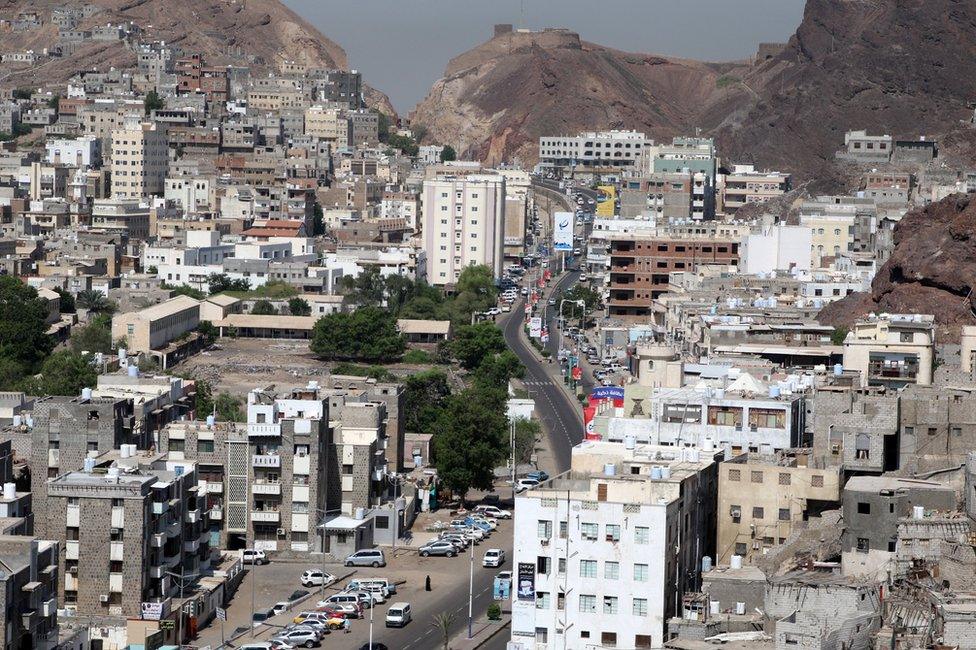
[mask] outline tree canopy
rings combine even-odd
[[[443,371],[434,369],[409,375],[405,380],[404,396],[405,410],[405,429],[410,432],[419,433],[435,433],[437,422],[451,394],[447,376]]]
[[[232,279],[227,275],[222,273],[218,274],[215,273],[208,276],[208,288],[211,295],[229,291],[234,291],[245,292],[250,290],[250,282],[245,279]]]
[[[485,358],[497,352],[501,352],[507,348],[503,335],[500,329],[492,322],[485,321],[472,325],[464,325],[456,329],[453,339],[448,343],[448,350],[463,368],[471,370],[479,367]]]
[[[304,299],[295,297],[290,299],[288,303],[288,309],[290,314],[296,316],[307,316],[311,315],[311,308],[308,302]]]
[[[73,351],[80,353],[84,351],[91,352],[111,353],[113,346],[111,334],[111,319],[107,315],[99,314],[88,325],[78,329],[72,333],[70,340],[70,346]]]
[[[405,343],[397,328],[395,316],[388,311],[378,307],[368,306],[357,309],[351,313],[339,313],[326,315],[318,320],[314,326],[310,348],[312,352],[326,360],[348,360],[374,362],[393,361],[401,356],[405,348]]]
[[[456,161],[457,155],[455,149],[449,145],[445,145],[442,150],[440,156],[441,163],[442,162]]]
[[[25,392],[34,395],[54,395],[65,396],[78,395],[82,388],[95,386],[97,379],[97,370],[91,363],[91,357],[82,355],[72,350],[62,350],[53,354],[43,363],[39,376],[28,379],[23,386]]]
[[[0,387],[10,388],[25,375],[35,372],[54,347],[54,342],[47,334],[47,326],[48,306],[47,301],[39,297],[36,290],[14,276],[2,275],[0,279]]]
[[[251,311],[251,314],[256,315],[274,315],[278,313],[278,311],[269,300],[262,299],[256,301]]]

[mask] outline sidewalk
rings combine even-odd
[[[508,634],[510,623],[510,613],[503,613],[500,621],[490,621],[485,617],[480,617],[474,620],[472,628],[473,634],[472,638],[468,638],[466,629],[460,634],[453,637],[449,644],[450,650],[472,650],[481,647],[499,634]]]

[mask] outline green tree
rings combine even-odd
[[[73,313],[76,311],[75,300],[74,296],[66,290],[60,287],[56,287],[54,291],[59,294],[60,298],[59,305],[59,309],[61,313]]]
[[[165,107],[162,99],[155,90],[150,90],[146,95],[144,102],[145,115],[150,115],[155,110],[160,110]]]
[[[583,300],[587,311],[592,311],[597,308],[601,301],[601,297],[600,293],[586,285],[581,284],[577,284],[563,294],[563,299],[568,300]]]
[[[225,392],[222,392],[215,398],[214,403],[217,419],[221,421],[236,422],[244,421],[246,419],[242,409],[242,399]]]
[[[289,314],[296,316],[307,316],[311,315],[311,308],[308,302],[304,299],[295,297],[289,300],[288,305]]]
[[[541,438],[541,428],[540,423],[536,420],[532,420],[520,418],[515,421],[514,444],[515,460],[516,464],[525,464],[531,462],[531,457],[535,450],[536,446]]]
[[[169,285],[163,282],[160,287],[169,290],[173,293],[173,296],[185,295],[198,300],[204,299],[207,295],[205,292],[185,284],[179,285]]]
[[[270,301],[262,299],[255,302],[255,303],[250,313],[254,315],[275,315],[279,312],[277,310]]]
[[[443,650],[449,650],[451,634],[451,629],[455,621],[457,616],[456,612],[450,611],[446,611],[432,617],[432,626],[436,631],[443,645]]]
[[[499,353],[486,355],[479,364],[474,374],[474,385],[484,390],[498,390],[507,391],[508,383],[512,378],[521,378],[524,374],[524,367],[515,353],[507,348]]]
[[[493,486],[494,468],[506,458],[508,448],[507,421],[504,406],[504,394],[499,391],[486,391],[469,388],[451,397],[437,424],[437,432],[434,437],[435,463],[440,478],[449,489],[463,501],[470,489],[490,490]]]
[[[444,145],[440,155],[441,162],[445,162],[454,161],[458,158],[455,150],[452,146],[448,145]]]
[[[831,334],[831,343],[838,346],[843,344],[849,331],[847,327],[837,326]]]
[[[356,276],[345,276],[340,279],[340,288],[349,303],[362,307],[367,306],[382,306],[385,300],[386,282],[376,267],[370,267]]]
[[[197,419],[202,419],[213,412],[214,406],[212,387],[209,381],[197,378],[192,379],[195,389],[194,404],[194,412]],[[190,379],[185,377],[183,379]]]
[[[70,338],[70,347],[75,353],[90,352],[111,353],[113,346],[111,331],[111,319],[106,315],[100,314],[87,325],[73,332]]]
[[[310,348],[312,352],[326,360],[353,360],[373,362],[382,362],[395,360],[402,354],[405,348],[404,340],[397,329],[395,317],[388,311],[377,307],[362,307],[351,313],[340,313],[327,315],[319,319],[314,326]]]
[[[312,236],[319,236],[325,234],[324,212],[322,206],[316,201],[313,206]]]
[[[30,88],[17,88],[12,91],[12,97],[15,99],[24,100],[28,100],[32,97],[32,92]]]
[[[97,379],[97,369],[91,365],[89,358],[70,350],[61,350],[51,355],[43,364],[41,368],[40,376],[28,380],[24,387],[27,392],[34,395],[54,395],[65,396],[78,395],[82,388],[95,386]]]
[[[442,370],[430,370],[410,375],[404,381],[404,391],[405,431],[417,433],[435,433],[436,425],[444,410],[451,392],[447,376]]]
[[[387,143],[392,147],[401,151],[406,155],[412,157],[416,157],[419,153],[419,146],[415,140],[412,137],[391,133],[388,138]]]
[[[1,386],[7,388],[24,374],[35,372],[37,368],[53,349],[54,342],[47,334],[47,317],[49,312],[47,301],[39,297],[36,290],[13,276],[0,274],[0,365],[4,369],[0,373]]]
[[[91,312],[98,313],[103,313],[115,311],[115,305],[106,297],[101,293],[95,290],[88,289],[78,292],[76,298],[76,302],[78,306]]]
[[[481,265],[464,268],[455,286],[456,292],[451,301],[450,308],[450,319],[456,327],[470,323],[473,313],[482,312],[495,305],[497,300],[497,288],[495,287],[493,273],[489,267]]]
[[[197,328],[197,332],[201,335],[208,344],[213,343],[219,336],[219,329],[209,321],[200,321]]]
[[[246,292],[250,290],[250,282],[245,279],[232,279],[225,274],[217,274],[215,273],[208,276],[208,287],[211,295],[229,291],[242,292]]]
[[[47,103],[49,108],[55,109],[54,110],[59,112],[60,99],[60,95],[55,94],[54,96],[49,99]]]
[[[374,111],[377,113],[378,123],[378,137],[380,142],[387,143],[390,135],[390,117],[381,111]]]
[[[448,344],[449,351],[462,367],[471,370],[479,367],[488,355],[503,351],[507,348],[502,332],[493,322],[482,322],[472,325],[465,325],[458,328],[455,332],[454,338]]]

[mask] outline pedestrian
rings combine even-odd
[[[431,580],[430,575],[426,575],[425,586],[425,591],[430,592],[431,590]]]
[[[344,618],[343,623],[344,633],[348,634],[349,633],[351,632],[351,624],[349,619],[348,618]]]

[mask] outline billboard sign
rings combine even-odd
[[[596,215],[602,217],[611,217],[615,215],[616,209],[616,190],[615,186],[609,185],[601,185],[597,187],[597,206]]]
[[[622,407],[624,404],[624,388],[617,386],[600,386],[594,388],[591,392],[589,399],[590,403],[599,402],[608,400],[612,401],[615,407]]]
[[[574,225],[574,215],[570,212],[554,212],[553,236],[554,250],[561,252],[572,251],[573,247]]]
[[[540,338],[542,334],[542,317],[532,317],[529,322],[529,333],[530,337],[535,338]]]
[[[596,414],[596,408],[592,406],[583,407],[584,431],[584,439],[589,440],[601,440],[601,436],[595,433],[594,419]]]
[[[535,601],[535,571],[536,567],[535,563],[518,563],[517,580],[518,580],[517,589],[517,599],[521,601]]]

